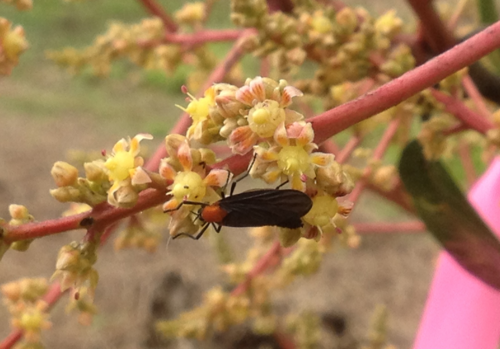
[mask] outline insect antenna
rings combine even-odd
[[[193,236],[193,235],[186,233],[180,233],[171,238],[174,239],[175,239],[181,236],[186,236],[194,240],[196,240],[200,239],[200,238],[208,228],[210,226],[210,222],[206,222],[200,232]],[[220,232],[220,227],[219,230]]]

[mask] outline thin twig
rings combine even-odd
[[[262,256],[252,269],[247,275],[244,281],[231,291],[231,296],[237,297],[245,292],[248,288],[251,282],[254,277],[260,274],[273,264],[273,262],[277,256],[280,256],[282,249],[279,241],[275,241],[268,251]]]
[[[357,233],[361,234],[384,233],[417,233],[426,231],[426,227],[424,223],[420,221],[411,221],[407,222],[381,222],[359,223],[352,223]]]
[[[393,119],[382,136],[378,144],[373,153],[373,160],[381,160],[385,152],[390,142],[396,133],[400,122],[400,118]],[[370,176],[372,169],[371,167],[366,167],[363,172],[362,178],[357,182],[353,190],[349,196],[349,201],[356,202],[365,187],[368,176]]]
[[[105,203],[98,205],[91,211],[56,219],[39,222],[28,223],[17,226],[3,225],[4,232],[3,239],[4,243],[11,243],[15,241],[30,239],[51,235],[82,228],[80,224],[84,219],[91,219],[92,223],[104,227],[114,223],[124,218],[158,205],[168,200],[168,196],[166,196],[167,188],[163,191],[151,189],[147,189],[139,194],[139,198],[135,206],[131,208],[118,208]]]
[[[177,31],[177,25],[173,20],[163,8],[162,6],[158,4],[155,0],[140,0],[140,1],[147,10],[153,15],[161,19],[165,26],[168,31],[173,32]]]
[[[353,137],[352,136],[344,147],[339,153],[336,157],[336,161],[341,164],[346,162],[349,158],[354,150],[359,144],[361,142],[361,138],[356,136]]]
[[[488,118],[491,114],[487,107],[481,94],[478,90],[476,85],[468,73],[462,78],[462,85],[467,93],[474,103],[478,111],[483,117]]]
[[[452,47],[455,43],[455,39],[447,29],[446,26],[441,19],[439,15],[434,9],[432,4],[433,2],[429,0],[407,0],[419,18],[420,19],[426,40],[436,53],[441,53]]]
[[[489,129],[493,128],[493,123],[489,120],[485,118],[481,115],[467,107],[462,101],[440,91],[435,89],[431,89],[431,92],[434,98],[445,105],[445,110],[455,116],[466,125],[470,128],[475,130],[485,135]]]

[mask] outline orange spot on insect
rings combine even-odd
[[[201,214],[201,218],[206,222],[217,223],[221,223],[228,213],[228,212],[223,209],[220,207],[218,202],[214,203],[214,204],[204,207]]]

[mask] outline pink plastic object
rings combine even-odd
[[[497,349],[500,337],[500,293],[465,271],[447,252],[441,252],[417,336],[415,342],[414,349]],[[500,158],[497,158],[486,172],[475,184],[468,195],[469,201],[486,223],[496,235],[500,237]]]

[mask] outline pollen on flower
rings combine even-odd
[[[116,153],[113,157],[108,159],[105,164],[105,166],[109,171],[109,179],[115,181],[119,181],[124,180],[130,176],[130,170],[134,168],[134,164],[135,162],[133,154],[125,151],[121,151]]]
[[[205,91],[204,97],[198,99],[190,94],[187,95],[191,98],[191,102],[188,105],[186,109],[181,106],[177,105],[176,106],[188,113],[192,118],[196,122],[200,122],[208,118],[209,112],[211,106],[215,105],[215,99],[214,92],[213,88],[210,88]]]
[[[304,172],[308,169],[309,165],[309,154],[305,151],[303,147],[297,146],[284,146],[279,153],[278,166],[282,171],[285,175],[290,175],[297,172]]]
[[[184,200],[184,198],[188,198],[192,200],[201,200],[206,194],[206,187],[201,177],[197,172],[187,171],[178,173],[175,179],[173,184],[171,193],[176,199],[180,201]]]
[[[258,103],[249,113],[248,118],[248,122],[251,130],[257,134],[261,137],[272,137],[276,129],[281,123],[285,121],[286,115],[284,109],[279,107],[279,103],[272,100],[268,100],[262,103]]]

